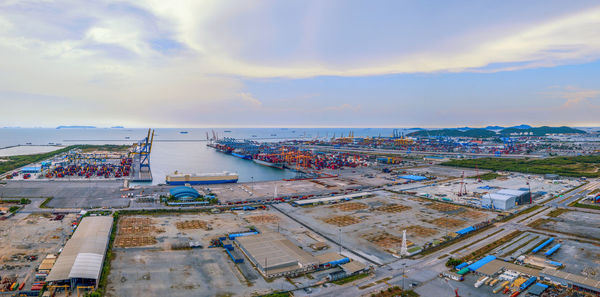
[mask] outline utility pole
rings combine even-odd
[[[339,251],[340,255],[342,251],[342,235],[341,228],[339,228]]]
[[[403,263],[402,266],[402,291],[406,290],[405,289],[405,265],[407,264]]]

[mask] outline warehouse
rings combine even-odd
[[[531,200],[530,193],[529,191],[521,190],[505,189],[503,189],[496,192],[496,194],[498,194],[510,196],[514,196],[516,204],[521,205],[526,204],[530,204]]]
[[[502,210],[508,210],[516,206],[516,197],[511,195],[506,195],[493,193],[489,194],[483,196],[481,201],[482,207],[491,209]]]
[[[93,286],[97,287],[109,241],[111,231],[113,223],[113,218],[109,216],[98,216],[96,217],[87,217],[83,218],[70,240],[66,244],[51,270],[46,280],[56,285],[69,285],[72,290],[79,286]]]
[[[314,270],[318,267],[320,261],[310,254],[304,251],[280,234],[272,231],[267,230],[259,234],[235,238],[234,242],[259,271],[263,275],[268,278],[283,276],[291,276]]]
[[[294,201],[292,205],[295,206],[301,206],[322,203],[335,203],[341,201],[346,201],[360,198],[364,198],[374,195],[369,192],[362,192],[358,193],[345,195],[326,197]]]
[[[548,268],[546,268],[541,271],[540,276],[549,281],[565,286],[577,291],[581,291],[595,294],[600,296],[600,281],[582,276],[564,272],[559,270]]]

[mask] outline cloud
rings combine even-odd
[[[301,92],[286,92],[286,87],[256,91],[247,87],[249,81],[261,80],[267,85],[272,78],[313,78],[317,80],[323,76],[354,77],[407,73],[468,72],[496,72],[583,62],[600,58],[600,8],[573,4],[564,9],[557,5],[555,13],[535,15],[526,12],[520,15],[527,21],[512,22],[513,10],[508,9],[504,19],[484,22],[479,26],[454,22],[433,10],[408,3],[402,11],[407,16],[423,14],[427,19],[397,17],[398,10],[378,6],[380,10],[342,1],[268,1],[263,2],[214,0],[169,2],[156,0],[94,1],[51,1],[22,0],[0,2],[0,99],[3,121],[16,121],[20,110],[28,106],[25,99],[35,95],[40,110],[46,108],[55,111],[38,117],[49,123],[59,123],[74,114],[84,120],[95,114],[101,123],[125,117],[133,123],[160,121],[165,125],[175,125],[179,122],[203,124],[205,119],[236,122],[249,107],[286,121],[296,112],[311,115],[316,111],[357,113],[369,108],[369,102],[347,101],[340,94],[345,85],[319,85]],[[555,95],[567,100],[566,105],[573,105],[598,95],[592,90],[565,90]],[[57,102],[71,102],[64,111],[53,109]],[[449,8],[458,14],[463,8],[457,5]],[[316,123],[323,114],[319,114],[309,120]],[[318,100],[309,100],[314,96],[301,94],[320,94]],[[477,21],[486,17],[469,13]],[[441,18],[435,26],[427,23]]]
[[[560,98],[566,100],[563,105],[564,108],[572,107],[590,99],[592,99],[600,97],[600,90],[588,89],[583,89],[573,86],[567,86],[562,88],[555,86],[549,88],[553,90],[546,92],[541,93],[552,98]]]
[[[243,92],[238,94],[240,99],[245,103],[252,106],[261,106],[262,104],[262,102],[257,99],[251,94],[246,92]]]
[[[325,111],[334,111],[338,112],[347,111],[351,111],[355,112],[360,110],[361,109],[361,105],[353,105],[344,103],[344,104],[339,105],[335,106],[328,106],[323,108],[322,110]]]

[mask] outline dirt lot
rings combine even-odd
[[[267,220],[279,220],[279,216],[263,211],[257,211],[253,213],[189,214],[177,214],[171,215],[122,217],[119,222],[119,232],[129,231],[128,236],[151,236],[154,240],[143,245],[115,245],[113,251],[115,258],[112,262],[112,268],[108,280],[106,296],[247,296],[266,294],[277,288],[292,289],[292,285],[284,279],[278,280],[268,283],[248,264],[234,264],[222,248],[208,248],[212,240],[230,233],[245,231],[251,225],[248,221]],[[201,242],[204,248],[172,250],[172,244],[193,242]],[[138,228],[142,221],[144,228]]]
[[[292,216],[318,232],[331,238],[339,238],[341,229],[342,242],[350,248],[379,263],[384,263],[397,259],[391,254],[400,248],[403,229],[407,231],[407,239],[416,247],[425,245],[439,239],[444,235],[498,216],[492,212],[475,210],[462,206],[414,198],[409,196],[396,194],[385,191],[375,192],[375,197],[354,200],[331,205],[320,205],[308,207],[296,207],[286,204],[280,204],[276,206],[283,212]]]
[[[50,214],[39,215],[37,214],[18,214],[6,220],[0,221],[0,275],[3,279],[7,277],[16,277],[16,281],[22,283],[27,278],[25,289],[29,289],[34,281],[34,276],[35,270],[47,254],[56,254],[72,232],[71,223],[76,217],[72,214],[67,215],[61,220],[54,220],[55,216]],[[32,260],[31,256],[36,256],[37,260]]]

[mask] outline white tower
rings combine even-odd
[[[402,243],[400,254],[400,256],[407,256],[408,254],[407,247],[406,234],[406,230],[403,230]]]

